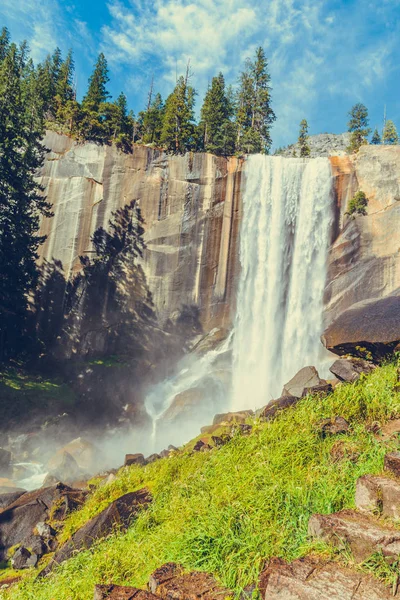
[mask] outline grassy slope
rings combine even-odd
[[[186,451],[143,468],[135,467],[123,469],[115,482],[94,492],[83,509],[70,516],[63,536],[70,534],[119,495],[146,485],[153,491],[154,503],[125,534],[111,537],[97,545],[94,550],[80,553],[61,567],[49,579],[35,582],[33,574],[3,597],[16,599],[55,600],[92,599],[95,582],[144,585],[153,569],[168,561],[182,562],[186,567],[210,571],[216,574],[224,584],[238,591],[256,580],[264,560],[275,555],[290,559],[300,556],[312,549],[307,538],[308,517],[315,512],[326,513],[353,506],[355,482],[360,475],[382,471],[384,453],[388,447],[397,447],[397,440],[384,444],[366,431],[365,425],[377,420],[382,423],[389,418],[400,415],[400,394],[392,392],[396,379],[395,365],[389,365],[378,369],[370,376],[352,385],[339,386],[327,399],[306,398],[271,423],[255,423],[254,432],[249,436],[237,436],[223,448],[191,455]],[[339,438],[320,440],[316,426],[321,418],[342,415],[351,423],[351,431],[340,439],[349,453],[358,452],[360,457],[354,463],[347,457],[335,462],[329,452]]]

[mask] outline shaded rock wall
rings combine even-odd
[[[204,330],[210,330],[214,325],[225,326],[230,322],[238,252],[237,248],[242,162],[236,158],[227,159],[206,154],[187,154],[183,156],[168,156],[159,150],[140,146],[135,147],[133,154],[125,154],[113,147],[96,145],[92,143],[78,144],[66,136],[48,132],[44,144],[50,149],[40,177],[48,201],[53,205],[54,217],[43,221],[41,229],[48,237],[41,251],[41,261],[61,260],[66,278],[80,268],[79,256],[92,251],[90,237],[99,226],[106,227],[113,211],[136,199],[145,220],[145,238],[147,246],[144,257],[143,265],[156,309],[161,321],[171,317],[185,305],[199,307]]]

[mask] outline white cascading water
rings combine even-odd
[[[254,155],[247,159],[245,171],[245,189],[243,199],[243,214],[240,237],[240,254],[241,272],[238,294],[233,346],[233,379],[232,410],[261,407],[281,395],[283,385],[301,368],[308,365],[319,366],[322,348],[319,338],[322,332],[323,292],[326,279],[326,263],[332,223],[332,179],[330,163],[327,158],[305,159],[292,159]]]

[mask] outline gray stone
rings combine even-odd
[[[340,381],[351,383],[357,381],[362,373],[367,375],[373,371],[375,367],[373,364],[360,358],[342,358],[337,360],[336,360],[330,368],[330,370]]]
[[[347,149],[350,142],[350,137],[349,133],[336,134],[326,133],[309,136],[308,143],[310,150],[310,157],[313,158],[319,157],[340,156],[347,154]],[[300,158],[300,144],[297,142],[279,151],[279,156],[291,157],[295,156]]]
[[[327,383],[320,378],[316,369],[312,366],[308,366],[303,368],[283,387],[282,394],[283,397],[292,396],[299,398],[303,397],[305,390],[325,384]]]
[[[381,514],[382,516],[394,519],[400,519],[400,483],[392,479],[378,476],[367,475],[358,479],[356,486],[355,503],[358,510],[362,512],[373,514]]]
[[[12,567],[16,570],[19,570],[32,567],[35,567],[38,561],[38,556],[34,553],[24,547],[19,547],[16,551],[11,560]]]
[[[136,454],[128,454],[125,456],[125,460],[124,465],[125,466],[137,465],[144,466],[146,462],[143,454],[138,453]]]

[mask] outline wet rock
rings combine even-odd
[[[356,486],[355,503],[357,508],[362,512],[375,514],[378,513],[389,518],[396,519],[400,519],[400,483],[392,479],[377,476],[367,475],[358,479]]]
[[[22,490],[17,490],[4,493],[0,493],[0,510],[2,510],[6,508],[14,502],[21,496],[25,493],[26,493],[26,491],[21,489]]]
[[[193,572],[186,574],[183,573],[183,567],[174,563],[168,563],[155,571],[151,576],[149,582],[149,588],[152,593],[165,600],[173,599],[176,600],[194,600],[200,598],[207,600],[223,600],[228,597],[232,597],[232,592],[221,587],[216,581],[212,575],[204,572]]]
[[[10,472],[11,454],[11,452],[2,448],[0,448],[0,475],[3,476],[8,476]]]
[[[284,385],[282,392],[282,396],[293,396],[297,398],[302,398],[305,394],[305,390],[317,386],[324,385],[327,383],[320,378],[316,369],[312,366],[308,366],[301,369],[289,382]]]
[[[370,576],[341,567],[338,563],[328,563],[313,557],[308,557],[296,560],[289,564],[281,559],[273,559],[260,576],[259,587],[262,599],[268,600],[389,600],[393,597],[391,590]]]
[[[159,597],[147,591],[132,587],[120,586],[111,584],[109,585],[96,585],[95,587],[94,600],[159,600]]]
[[[39,557],[33,552],[24,547],[19,547],[16,551],[11,560],[12,567],[16,570],[20,570],[32,567],[35,567],[38,561]]]
[[[100,513],[91,519],[80,529],[56,552],[51,563],[40,573],[41,576],[45,575],[52,571],[54,567],[71,557],[74,552],[83,549],[89,549],[95,541],[104,538],[112,532],[116,526],[125,531],[140,511],[146,508],[152,500],[151,495],[147,489],[143,489],[138,491],[126,494],[114,501]]]
[[[59,477],[50,473],[48,473],[45,478],[41,487],[44,488],[54,486],[61,482]]]
[[[384,468],[394,474],[395,476],[400,477],[400,452],[390,452],[385,455],[384,462]]]
[[[240,423],[244,423],[249,416],[253,416],[254,412],[251,410],[246,410],[242,411],[217,414],[214,417],[213,421],[213,425],[219,425],[223,423],[231,423],[235,422]]]
[[[137,453],[135,454],[126,454],[125,458],[124,465],[125,466],[137,465],[144,466],[146,462],[143,454]]]
[[[278,412],[296,404],[299,400],[299,398],[292,396],[283,396],[278,399],[272,401],[261,410],[259,417],[266,420],[271,420],[275,417]]]
[[[341,381],[351,383],[357,381],[362,373],[367,374],[371,373],[374,369],[375,365],[360,358],[343,358],[335,361],[329,370]]]
[[[328,515],[315,514],[309,519],[308,532],[311,537],[323,540],[337,547],[342,548],[349,546],[356,560],[361,562],[376,552],[381,552],[387,558],[397,557],[400,553],[400,531],[389,527],[384,527],[367,516],[351,510],[345,510]]]
[[[343,434],[348,432],[349,428],[349,424],[343,417],[337,416],[333,418],[324,419],[320,422],[318,427],[323,438],[329,436],[338,435]]]
[[[71,483],[80,478],[83,474],[83,472],[76,461],[73,456],[66,451],[61,451],[56,453],[54,457],[48,462],[49,474],[48,472],[49,481],[62,481],[66,483]],[[51,476],[53,479],[49,480]]]

